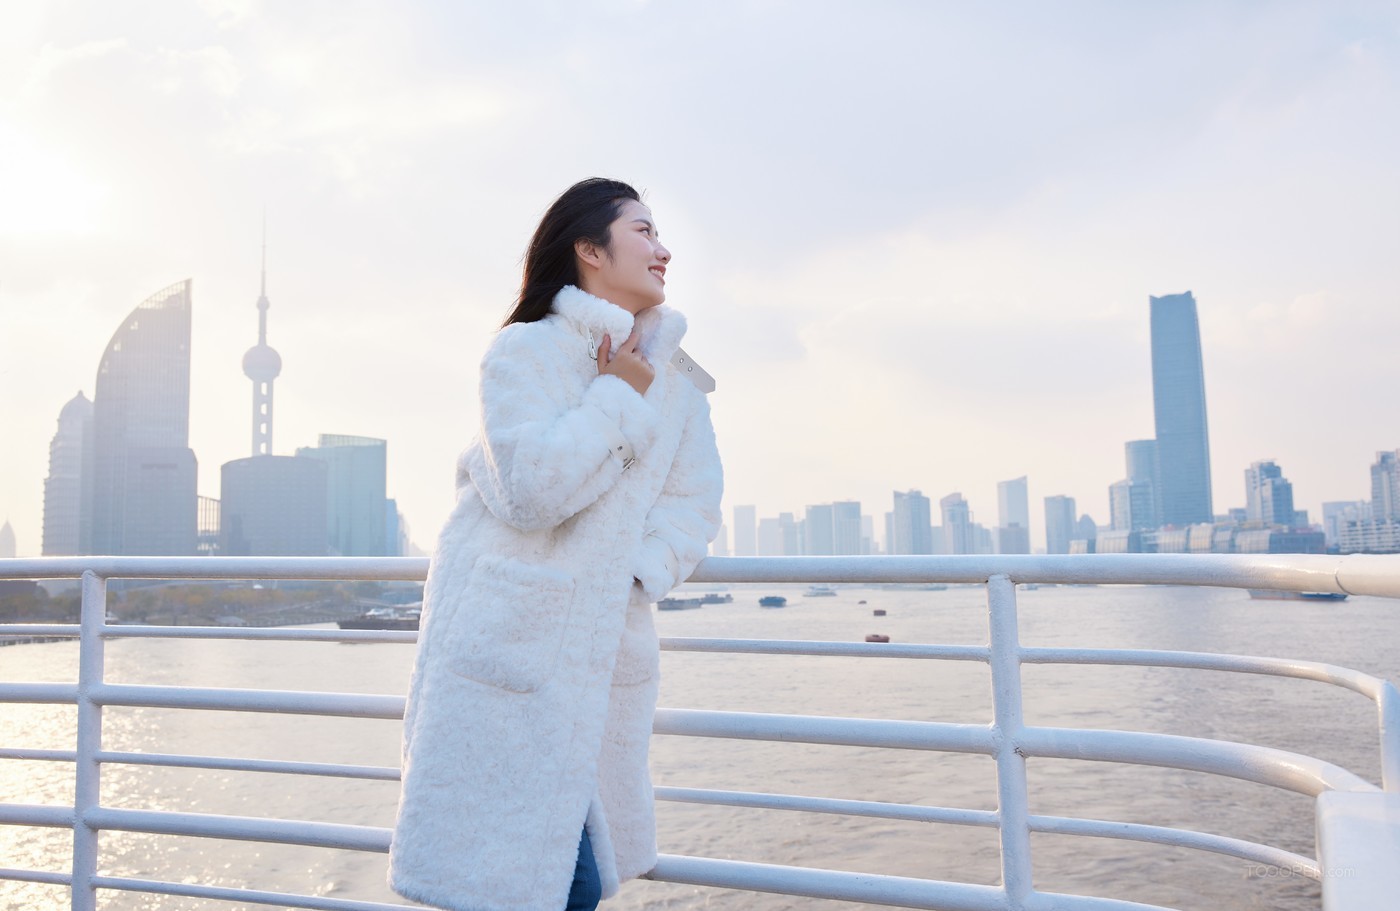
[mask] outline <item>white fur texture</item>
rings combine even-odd
[[[722,473],[706,398],[668,363],[686,328],[682,315],[662,305],[639,314],[640,349],[657,371],[644,397],[617,377],[600,376],[588,352],[588,335],[620,345],[634,328],[632,314],[571,286],[559,292],[546,319],[501,329],[483,360],[481,374],[482,431],[458,461],[458,502],[440,535],[425,588],[420,642],[405,717],[402,797],[391,850],[390,885],[403,896],[453,911],[550,911],[564,907],[585,822],[607,896],[656,863],[655,827],[647,755],[660,663],[650,604],[692,573],[719,527]],[[609,446],[621,432],[638,460],[626,471]]]

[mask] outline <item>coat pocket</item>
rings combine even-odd
[[[529,693],[537,690],[553,676],[568,622],[574,593],[574,580],[562,570],[487,553],[476,560],[463,600],[445,629],[441,647],[448,669],[459,676],[512,692]]]
[[[639,603],[635,597],[628,607],[625,626],[619,643],[612,681],[613,686],[632,686],[653,681],[659,677],[659,645],[650,603]]]

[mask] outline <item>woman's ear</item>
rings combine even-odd
[[[586,238],[581,238],[575,241],[574,247],[577,258],[581,266],[586,265],[595,269],[601,266],[603,250]]]

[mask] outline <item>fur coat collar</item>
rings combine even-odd
[[[609,335],[615,352],[636,327],[640,329],[639,352],[655,366],[664,365],[676,351],[687,329],[686,319],[682,313],[664,304],[646,309],[636,316],[616,305],[572,285],[567,285],[556,295],[549,318],[559,319],[587,338],[591,333],[594,346],[600,344],[604,335]]]

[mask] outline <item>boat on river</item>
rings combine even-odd
[[[694,609],[698,609],[705,603],[703,599],[698,597],[692,598],[685,598],[667,597],[659,600],[656,602],[658,610],[668,611]]]
[[[758,602],[761,607],[773,608],[777,608],[786,606],[787,600],[784,596],[769,595],[760,597]]]
[[[412,605],[373,607],[352,618],[347,618],[336,621],[339,628],[343,630],[383,630],[416,631],[420,628],[421,610],[421,603]]]
[[[1251,599],[1264,600],[1278,600],[1332,602],[1344,601],[1349,597],[1345,593],[1323,592],[1307,592],[1249,589],[1248,592]]]

